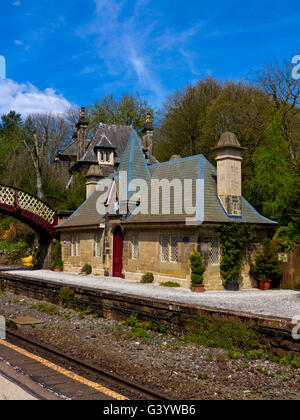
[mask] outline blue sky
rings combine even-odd
[[[160,106],[168,95],[179,88],[209,75],[219,78],[239,80],[251,70],[277,58],[290,58],[299,45],[300,29],[300,4],[294,1],[261,0],[227,1],[216,0],[212,2],[195,0],[104,0],[0,0],[1,9],[0,22],[0,52],[7,60],[7,81],[0,81],[0,113],[14,107],[20,112],[46,111],[61,112],[70,104],[87,105],[104,93],[138,92],[154,106]]]

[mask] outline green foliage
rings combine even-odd
[[[131,327],[131,329],[128,333],[128,337],[133,340],[137,339],[138,338],[142,339],[142,341],[153,338],[150,335],[147,331],[145,325],[147,324],[144,324],[138,320],[138,316],[135,312],[125,321],[125,325]]]
[[[250,268],[250,276],[259,281],[264,279],[279,283],[282,277],[282,270],[280,267],[281,263],[278,259],[277,248],[277,244],[273,241],[269,239],[264,239],[264,248],[262,253],[258,255],[255,259],[255,264],[251,263]]]
[[[289,159],[289,144],[285,137],[282,116],[280,112],[276,112],[271,118],[266,130],[265,138],[261,145],[256,149],[253,157],[255,168],[254,186],[252,192],[252,198],[258,209],[260,209],[265,216],[278,221],[286,221],[290,220],[291,211],[294,206],[294,199],[298,188],[298,198],[299,196],[299,181],[290,166]]]
[[[82,274],[88,275],[92,274],[92,266],[89,264],[85,264],[81,271]]]
[[[70,288],[62,288],[59,293],[61,305],[65,308],[69,308],[72,300],[74,298],[75,294],[74,290],[73,290]]]
[[[143,128],[146,120],[146,116],[149,111],[154,116],[154,110],[149,105],[146,100],[142,99],[138,93],[135,95],[123,93],[121,97],[116,97],[112,94],[103,95],[100,99],[96,100],[94,104],[88,107],[88,115],[90,123],[90,128],[92,132],[95,132],[100,123],[114,124],[119,125],[125,125],[130,126],[132,123],[134,128],[138,130]]]
[[[90,307],[87,308],[87,309],[83,311],[79,311],[78,314],[79,319],[83,319],[86,317],[84,316],[90,315],[92,311]]]
[[[259,349],[259,337],[253,328],[240,322],[229,320],[219,320],[212,317],[204,317],[200,316],[194,321],[192,321],[185,326],[183,341],[188,342],[192,342],[204,346],[216,348],[221,348],[227,350],[231,350],[240,349],[244,351],[247,351],[255,349]]]
[[[53,260],[53,262],[51,266],[52,269],[59,268],[63,268],[62,253],[62,247],[61,242],[57,240],[54,247],[52,254]]]
[[[241,278],[242,259],[245,253],[247,244],[250,241],[254,227],[247,224],[232,223],[232,224],[225,225],[218,229],[221,237],[222,257],[220,267],[221,274],[224,280],[225,286],[229,284],[240,284]]]
[[[53,315],[59,315],[60,313],[59,309],[54,305],[49,305],[45,303],[41,302],[36,305],[32,305],[31,308],[39,310],[41,312],[48,313],[46,314]]]
[[[154,281],[154,277],[153,273],[149,273],[151,272],[147,273],[142,277],[141,282],[143,284],[152,284]]]
[[[191,282],[193,286],[203,284],[204,279],[203,274],[205,273],[206,269],[205,264],[204,266],[203,260],[201,255],[198,251],[194,250],[189,259],[190,259],[191,271]]]
[[[171,282],[167,282],[165,283],[161,283],[159,284],[163,287],[170,288],[179,288],[181,287],[179,283]]]
[[[263,350],[259,349],[257,350],[250,350],[246,352],[245,351],[245,356],[250,360],[255,360],[262,359],[264,356],[264,354]]]
[[[278,244],[278,251],[287,253],[291,251],[292,251],[294,243],[295,244],[300,244],[300,219],[297,220],[297,221],[289,223],[287,226],[280,226],[277,230],[272,240]]]

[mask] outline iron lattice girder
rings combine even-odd
[[[0,184],[0,211],[12,216],[33,227],[40,232],[44,232],[54,238],[56,234],[55,227],[58,222],[58,217],[57,212],[50,207],[48,205],[32,195],[16,188]]]

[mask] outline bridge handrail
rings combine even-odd
[[[17,192],[19,197],[19,193],[22,193],[26,195],[27,197],[32,199],[44,206],[49,212],[54,213],[52,214],[53,222],[50,224],[54,224],[56,222],[55,220],[55,215],[58,213],[53,208],[43,201],[38,198],[32,194],[25,191],[19,188],[14,187],[3,184],[0,184],[0,189],[5,188],[6,188],[10,190],[15,194],[15,192]]]

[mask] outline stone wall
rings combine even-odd
[[[9,291],[12,293],[36,299],[50,302],[56,304],[60,304],[60,290],[69,287],[74,291],[74,296],[70,302],[70,307],[77,310],[86,310],[89,306],[93,312],[106,319],[125,320],[134,312],[138,314],[139,319],[144,320],[150,320],[158,324],[168,324],[182,328],[187,322],[199,316],[210,316],[216,319],[223,319],[242,322],[254,326],[263,333],[271,337],[277,337],[285,340],[282,345],[276,339],[274,345],[298,352],[300,351],[300,346],[299,342],[293,342],[291,336],[294,325],[290,321],[273,317],[261,316],[202,307],[200,306],[185,304],[173,304],[167,301],[161,300],[153,300],[146,298],[93,289],[88,287],[82,287],[78,288],[71,285],[65,284],[61,285],[57,283],[45,280],[38,280],[0,272],[0,289]]]
[[[93,274],[104,275],[104,270],[102,256],[102,251],[100,257],[95,257],[95,235],[100,235],[103,233],[99,230],[93,230],[89,231],[75,231],[68,233],[62,233],[61,237],[62,245],[62,250],[64,265],[64,271],[68,272],[72,272],[79,273],[85,264],[90,264],[93,268]],[[72,237],[80,237],[80,256],[72,256]],[[103,245],[103,237],[100,244],[101,252]]]

